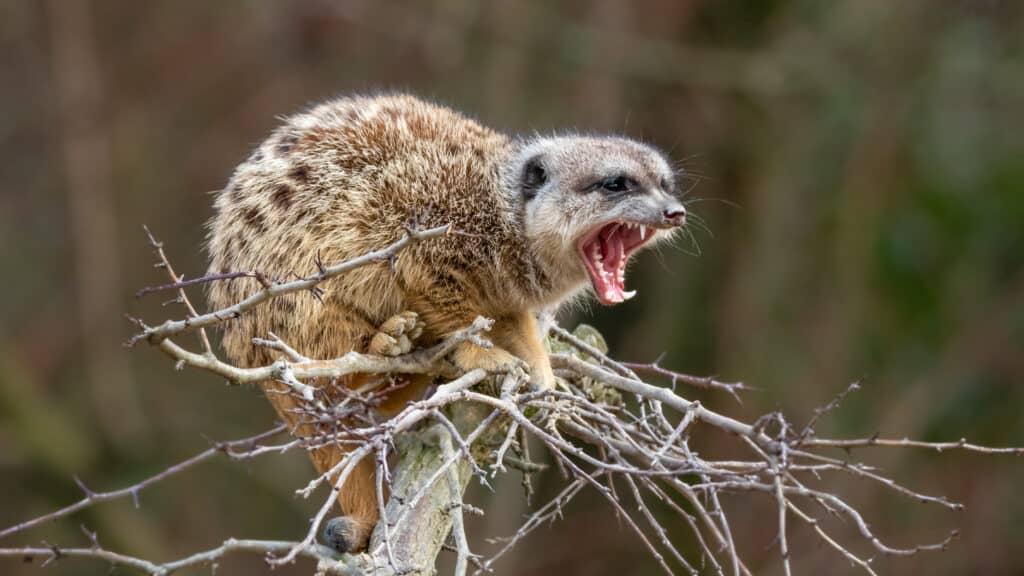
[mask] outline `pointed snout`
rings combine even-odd
[[[674,227],[679,227],[684,225],[686,221],[686,209],[678,200],[670,199],[662,206],[662,212],[663,222],[665,226]]]

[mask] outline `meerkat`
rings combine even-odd
[[[403,237],[412,221],[423,228],[451,224],[459,233],[412,244],[392,262],[362,267],[324,283],[319,297],[306,293],[279,297],[225,325],[223,345],[230,360],[246,367],[274,362],[274,351],[252,345],[252,339],[272,332],[309,357],[334,358],[353,350],[387,355],[407,352],[414,342],[427,346],[470,324],[478,315],[494,319],[489,350],[467,342],[455,348],[449,358],[459,370],[483,369],[500,372],[526,365],[532,385],[549,389],[555,382],[536,316],[581,295],[588,285],[601,303],[612,306],[636,295],[625,288],[625,266],[636,252],[666,238],[686,221],[685,207],[675,195],[675,175],[664,155],[653,147],[623,137],[572,135],[520,138],[500,134],[455,111],[405,95],[338,98],[288,118],[235,171],[227,186],[216,195],[208,239],[211,273],[254,269],[277,279],[315,272],[316,262],[337,263],[380,249]],[[343,515],[326,522],[325,543],[342,552],[363,550],[378,519],[373,464],[366,458],[350,476],[336,499]],[[280,385],[268,381],[263,385],[278,414],[301,437],[315,433],[296,413],[297,401],[281,392]],[[211,305],[222,308],[243,298],[257,287],[246,280],[213,283],[208,293]],[[425,390],[422,377],[389,398],[379,411],[391,415]],[[330,446],[310,452],[319,473],[330,470],[345,454],[342,447]],[[339,384],[355,388],[366,380],[358,374]]]

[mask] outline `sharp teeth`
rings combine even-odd
[[[633,291],[626,291],[622,293],[624,299],[627,300],[632,298],[637,294],[636,290],[631,290]]]
[[[641,224],[640,227],[640,234],[641,240],[644,240],[646,235],[646,226]]]

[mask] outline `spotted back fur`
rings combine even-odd
[[[301,293],[279,297],[225,325],[224,346],[231,361],[248,366],[269,364],[272,353],[250,343],[272,331],[308,357],[325,359],[365,350],[380,324],[404,310],[416,312],[425,329],[420,343],[426,345],[482,316],[497,320],[491,338],[506,352],[470,350],[455,355],[458,366],[494,368],[507,363],[510,354],[528,362],[536,379],[549,385],[554,380],[533,316],[538,310],[558,304],[582,290],[587,278],[573,243],[582,231],[606,220],[614,209],[642,211],[644,198],[588,201],[583,197],[588,179],[615,167],[627,167],[652,188],[663,188],[672,175],[661,155],[649,147],[622,138],[513,139],[484,127],[457,112],[404,95],[336,99],[289,118],[238,167],[227,186],[216,195],[208,240],[211,272],[257,271],[280,281],[316,272],[317,258],[331,265],[386,247],[403,236],[409,226],[432,227],[451,223],[456,233],[411,245],[392,262],[368,265],[322,284],[323,294]],[[376,520],[371,468],[353,475],[339,499],[345,513],[359,519],[357,547]],[[210,304],[219,308],[237,302],[260,287],[253,278],[211,283]],[[551,177],[538,194],[525,194],[521,180],[523,163],[536,154],[545,155]],[[267,395],[282,418],[296,426],[295,402],[284,394]],[[328,470],[343,455],[339,448],[325,448],[311,453],[318,470]],[[311,434],[310,426],[297,425],[296,434]],[[352,386],[357,376],[339,384]]]

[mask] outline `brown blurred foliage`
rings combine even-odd
[[[6,526],[78,499],[73,473],[98,490],[125,486],[207,446],[207,438],[228,439],[268,428],[273,414],[257,390],[227,388],[204,373],[178,372],[154,351],[121,349],[130,329],[124,311],[156,320],[181,310],[131,298],[135,288],[162,281],[140,228],[146,222],[163,239],[178,270],[193,276],[204,270],[203,237],[213,191],[276,123],[275,117],[339,93],[398,88],[441,100],[504,130],[522,133],[571,130],[621,132],[663,146],[691,177],[690,209],[705,218],[712,234],[696,231],[698,243],[643,256],[627,281],[641,296],[616,308],[580,310],[575,317],[602,328],[617,358],[647,362],[664,352],[663,364],[691,373],[714,373],[760,387],[739,406],[724,395],[693,394],[716,409],[749,419],[778,407],[799,423],[854,379],[865,385],[819,432],[1024,444],[1024,4],[1008,0],[741,0],[543,1],[399,0],[172,2],[7,0],[0,2],[0,259],[3,280],[0,320],[0,525]],[[315,504],[292,496],[312,471],[301,453],[238,464],[219,462],[142,493],[139,511],[128,502],[108,504],[6,543],[85,543],[78,523],[98,531],[104,546],[162,560],[214,545],[226,537],[296,538]],[[867,458],[903,482],[966,503],[963,515],[921,506],[868,486],[825,479],[866,512],[880,536],[899,546],[935,540],[957,525],[963,535],[947,553],[876,561],[880,572],[892,574],[1020,574],[1024,565],[1017,549],[1024,533],[1024,470],[1019,459],[973,455],[882,452]],[[564,519],[498,566],[501,574],[648,574],[657,570],[634,538],[597,497],[576,503]],[[770,503],[738,496],[730,505],[734,529],[755,574],[779,573]],[[491,495],[478,490],[470,499],[489,513],[470,527],[478,552],[486,552],[483,538],[510,534],[526,508],[512,475]],[[843,560],[816,544],[805,527],[794,527],[790,545],[798,574],[853,573]],[[221,565],[220,575],[266,571],[260,559],[239,557]],[[47,569],[62,574],[105,574],[106,566],[69,560]],[[38,574],[38,566],[6,561],[3,574]],[[713,453],[721,438],[695,438],[702,452]],[[543,480],[542,493],[559,485],[554,472]]]

